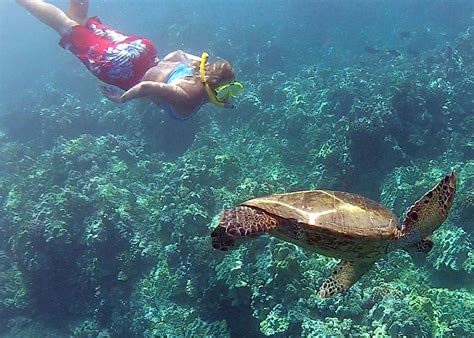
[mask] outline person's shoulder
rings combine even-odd
[[[193,62],[202,60],[201,59],[201,58],[195,55],[186,52],[182,50],[177,50],[173,52],[172,52],[165,56],[166,57],[162,60],[171,61],[181,61],[179,62],[193,61]]]
[[[169,53],[163,58],[163,60],[168,61],[175,61],[178,59],[182,59],[180,58],[186,57],[186,53],[181,50],[177,50]]]

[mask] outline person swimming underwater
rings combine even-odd
[[[210,102],[221,108],[233,108],[232,99],[239,95],[244,86],[235,80],[235,71],[227,60],[219,60],[208,64],[208,54],[204,53],[199,57],[179,50],[166,55],[161,61],[157,57],[157,52],[152,42],[147,39],[118,32],[105,25],[96,17],[87,18],[89,0],[70,0],[67,13],[52,5],[41,0],[15,0],[31,14],[60,34],[60,46],[74,54],[96,77],[107,84],[100,87],[102,94],[114,102],[121,103],[140,98],[146,98],[161,106],[171,117],[181,120],[187,119],[197,112],[203,104]]]

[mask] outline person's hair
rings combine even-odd
[[[219,60],[214,62],[213,62],[206,65],[205,73],[206,73],[207,82],[210,86],[210,87],[214,89],[220,85],[231,82],[235,79],[235,72],[229,62],[224,60]]]

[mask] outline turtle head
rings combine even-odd
[[[446,219],[453,202],[456,190],[457,174],[453,170],[452,173],[446,176],[433,188],[429,191],[412,206],[409,209],[401,228],[404,238],[410,242],[417,242],[426,237],[431,235]]]
[[[239,223],[239,215],[241,207],[232,209],[226,210],[222,213],[220,217],[220,221],[217,227],[212,231],[211,235],[213,248],[222,251],[228,251],[238,247],[240,243],[244,237],[244,233],[240,231],[244,226],[241,221]]]
[[[247,206],[240,206],[236,208],[225,210],[220,217],[220,221],[218,225],[211,234],[212,242],[212,246],[216,249],[223,251],[227,251],[238,247],[242,242],[256,237],[276,227],[277,223],[276,218],[259,209]]]
[[[226,230],[223,226],[220,225],[215,228],[211,234],[213,248],[222,251],[228,251],[238,247],[238,245],[236,239],[232,236],[228,234]]]

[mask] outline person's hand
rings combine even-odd
[[[117,87],[112,86],[108,85],[101,85],[99,88],[102,94],[110,100],[117,103],[122,103],[122,96],[125,91]]]

